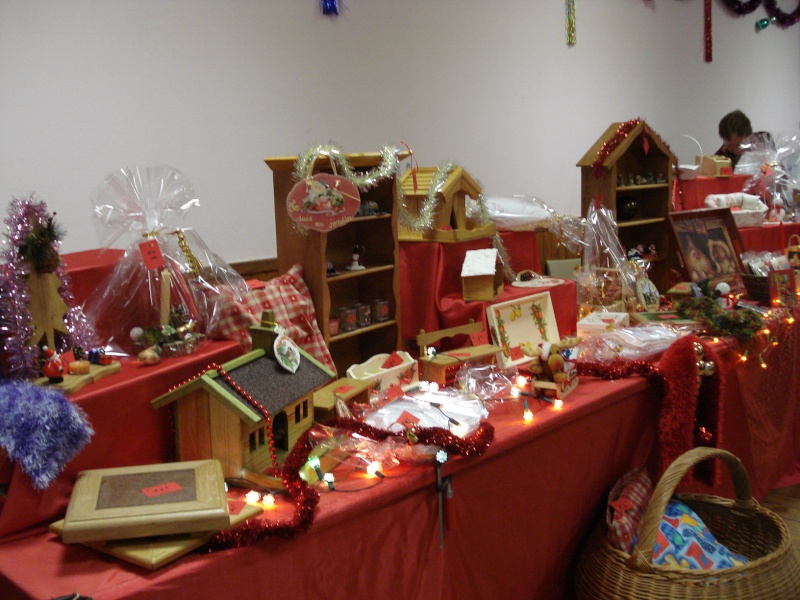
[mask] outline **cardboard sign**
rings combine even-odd
[[[322,232],[330,231],[347,223],[355,216],[360,207],[360,194],[354,184],[344,177],[325,173],[319,173],[307,179],[301,180],[292,188],[287,197],[287,210],[291,219],[300,226]]]

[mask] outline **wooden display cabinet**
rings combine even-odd
[[[642,245],[650,265],[647,274],[662,294],[668,290],[670,263],[670,229],[668,217],[671,207],[673,169],[676,159],[668,147],[644,121],[639,121],[617,145],[611,150],[596,170],[594,162],[604,144],[613,143],[623,123],[613,123],[594,144],[577,164],[581,169],[581,213],[585,218],[592,203],[599,197],[602,204],[611,210],[617,220],[620,242],[625,250]],[[648,247],[655,244],[656,256],[649,256]]]
[[[376,186],[361,192],[361,203],[375,201],[380,214],[373,216],[357,216],[344,225],[328,232],[298,229],[287,212],[286,199],[295,182],[294,167],[297,157],[269,157],[264,160],[272,170],[279,272],[283,273],[295,264],[303,264],[304,279],[310,291],[319,327],[331,352],[338,373],[341,377],[349,366],[363,362],[378,353],[390,353],[400,347],[399,265],[398,224],[394,176],[383,180]],[[330,319],[338,318],[339,309],[362,303],[370,304],[377,299],[388,301],[389,318],[351,331],[331,331]],[[365,172],[381,163],[381,154],[377,152],[345,155],[349,163],[356,171]],[[363,271],[347,271],[355,246],[363,247]],[[332,172],[329,159],[321,156],[315,163],[314,172]],[[328,275],[327,267],[330,260],[337,274]]]

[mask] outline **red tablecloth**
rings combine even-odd
[[[800,223],[791,223],[777,224],[767,223],[760,227],[739,229],[739,234],[744,246],[745,250],[752,251],[778,251],[783,252],[786,247],[789,243],[789,238],[793,235],[800,235]],[[793,241],[796,245],[797,240]]]
[[[482,458],[451,459],[443,467],[443,475],[451,477],[457,521],[456,528],[445,535],[444,549],[439,546],[438,509],[433,466],[425,465],[406,471],[389,472],[379,485],[359,492],[323,492],[313,529],[293,540],[269,540],[247,547],[210,554],[193,554],[157,572],[146,571],[79,545],[65,545],[41,528],[0,543],[0,596],[6,600],[17,598],[49,598],[76,591],[98,600],[118,598],[226,598],[268,591],[269,595],[289,599],[322,598],[330,599],[377,598],[427,599],[498,598],[562,598],[569,581],[572,562],[609,488],[622,473],[645,460],[652,443],[658,407],[656,390],[641,378],[612,382],[586,380],[567,398],[565,408],[558,413],[545,404],[534,403],[535,423],[524,425],[519,402],[507,403],[489,413],[497,438]],[[116,425],[130,438],[140,432],[134,419]]]
[[[723,194],[740,192],[750,175],[732,175],[728,177],[698,177],[693,180],[676,181],[673,187],[673,207],[677,210],[690,210],[700,208],[706,208],[704,203],[707,196],[713,194]]]

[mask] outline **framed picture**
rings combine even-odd
[[[670,213],[668,217],[671,225],[671,230],[680,268],[688,281],[697,283],[707,280],[712,291],[721,282],[728,283],[733,294],[745,293],[742,277],[743,267],[740,256],[744,249],[729,207],[721,209],[703,209]]]
[[[795,305],[796,301],[796,295],[795,274],[793,269],[784,269],[786,270],[770,271],[768,274],[768,281],[771,305],[781,307],[791,307]]]
[[[560,339],[551,298],[549,291],[543,292],[488,306],[486,310],[488,323],[493,343],[501,348],[498,358],[502,367],[507,367],[525,364],[531,361],[533,349],[543,342],[558,342]]]

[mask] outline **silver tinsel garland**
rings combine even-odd
[[[294,177],[298,182],[311,176],[316,160],[320,157],[328,157],[337,173],[346,178],[360,190],[364,191],[376,185],[382,180],[393,176],[400,179],[400,156],[407,151],[394,146],[383,146],[380,151],[382,163],[361,175],[353,169],[342,150],[333,143],[312,146],[297,158],[294,167]],[[426,198],[421,207],[419,216],[415,218],[409,214],[401,186],[395,185],[399,224],[410,231],[429,230],[433,228],[434,218],[437,203],[436,195],[454,169],[460,167],[456,162],[446,162],[438,167],[431,182]],[[493,246],[498,252],[503,262],[505,276],[509,281],[514,279],[516,275],[510,265],[510,258],[498,232],[492,238]],[[490,223],[484,195],[480,194],[476,200],[478,208],[478,221],[483,224]],[[307,230],[295,225],[295,232],[306,234]]]

